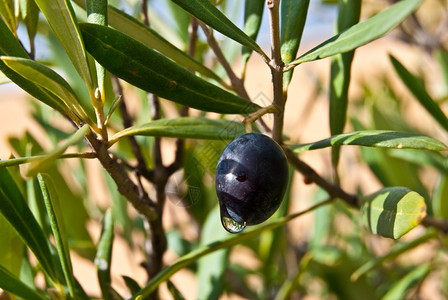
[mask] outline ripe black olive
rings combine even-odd
[[[269,137],[259,133],[248,133],[236,138],[225,148],[218,162],[215,178],[216,188],[220,208],[222,224],[227,231],[234,233],[242,231],[248,225],[258,224],[268,219],[279,207],[283,199],[288,184],[288,166],[286,157],[281,147]]]

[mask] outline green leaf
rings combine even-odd
[[[196,261],[200,258],[221,249],[228,248],[245,241],[259,236],[262,232],[275,229],[285,225],[285,224],[294,219],[317,209],[318,208],[331,202],[329,201],[324,201],[313,206],[305,210],[285,217],[264,225],[261,225],[250,231],[240,233],[237,235],[233,235],[228,238],[218,240],[205,246],[200,247],[179,258],[178,260],[158,273],[155,277],[151,279],[145,287],[137,293],[133,295],[132,299],[142,299],[151,294],[160,284],[168,279],[178,271]]]
[[[30,52],[32,57],[35,52],[35,46],[34,39],[37,33],[37,28],[39,17],[39,10],[34,0],[20,0],[20,8],[21,14],[26,26],[30,45]]]
[[[73,9],[69,0],[35,0],[50,26],[67,53],[76,69],[89,88],[92,88],[92,80],[88,64],[87,57],[84,46]]]
[[[224,288],[222,281],[222,279],[227,269],[229,252],[229,247],[215,252],[198,260],[198,268],[196,273],[198,277],[198,299],[218,299]],[[223,230],[220,219],[220,212],[219,205],[216,205],[214,209],[209,213],[205,222],[201,233],[200,246],[205,246],[213,241],[222,240],[229,237],[231,234]]]
[[[421,166],[430,166],[436,169],[443,174],[448,175],[448,164],[446,163],[447,159],[444,154],[440,152],[426,151],[414,150],[410,149],[406,150],[391,149],[386,153],[390,156],[413,164]]]
[[[426,90],[423,81],[415,76],[406,69],[397,59],[392,56],[390,56],[391,61],[397,73],[400,77],[403,82],[408,88],[419,102],[446,131],[448,131],[448,118],[435,101],[431,97]]]
[[[382,300],[408,299],[408,294],[409,290],[413,289],[420,282],[431,272],[432,265],[428,263],[421,265],[417,266],[397,282],[393,284],[393,285],[381,299]]]
[[[160,54],[126,35],[107,27],[91,24],[81,24],[81,29],[83,33],[87,48],[94,58],[113,74],[142,89],[178,103],[202,110],[223,113],[248,113],[256,111],[259,107],[255,104],[249,102],[197,77]]]
[[[412,249],[432,239],[437,238],[439,234],[436,229],[433,228],[428,230],[425,234],[407,243],[399,243],[394,245],[390,252],[383,256],[374,258],[368,261],[353,272],[351,276],[351,280],[354,281],[358,280],[360,277],[366,274],[373,269],[378,266],[389,260],[394,259]]]
[[[239,136],[245,133],[244,125],[241,123],[230,121],[223,119],[218,119],[214,120],[202,117],[180,117],[182,118],[170,119],[162,119],[141,125],[132,126],[121,131],[112,136],[109,141],[109,146],[114,144],[120,139],[124,137],[139,135],[147,136],[170,137],[204,139],[210,139],[229,140]]]
[[[13,0],[0,0],[0,15],[1,15],[11,31],[12,32],[16,35],[17,34],[16,32],[18,24],[17,21],[15,13],[15,5]]]
[[[293,61],[297,54],[300,44],[309,6],[309,0],[281,0],[281,53],[282,59],[286,65]],[[290,83],[293,74],[293,70],[284,73],[283,78],[283,90],[286,91]]]
[[[384,130],[362,130],[336,135],[326,139],[312,143],[311,143],[290,147],[297,153],[309,150],[321,149],[327,147],[347,145],[355,145],[369,147],[407,149],[420,149],[436,151],[444,151],[448,148],[443,143],[427,136],[413,133]]]
[[[78,130],[69,137],[66,141],[49,152],[41,159],[37,160],[33,160],[27,171],[27,176],[32,177],[38,173],[46,169],[53,164],[55,160],[61,156],[66,150],[69,146],[74,145],[80,142],[85,136],[89,130],[89,126],[86,124]]]
[[[445,92],[448,96],[448,51],[442,48],[441,48],[436,51],[435,56],[439,64],[442,71],[443,76],[445,84]]]
[[[129,290],[130,290],[131,294],[135,294],[141,290],[141,288],[137,282],[134,279],[127,276],[122,276],[123,279],[125,283]]]
[[[361,208],[364,218],[365,224],[370,231],[381,236],[395,239],[399,238],[420,224],[426,215],[426,205],[423,197],[407,188],[403,187],[392,187],[385,188],[371,195],[367,196],[362,199],[363,203]]]
[[[83,257],[93,261],[95,256],[96,250],[89,233],[86,228],[87,223],[90,218],[86,210],[85,203],[86,199],[80,194],[77,189],[73,189],[72,185],[67,184],[73,182],[80,184],[71,172],[65,172],[62,174],[59,172],[58,165],[54,164],[44,171],[52,178],[58,195],[62,212],[71,212],[64,215],[63,221],[65,230],[66,230],[70,245],[70,249],[75,251]],[[10,143],[14,150],[20,155],[24,155],[28,154],[35,155],[43,152],[43,149],[33,136],[26,132],[20,140],[16,138],[10,139]],[[70,153],[66,155],[65,154],[61,157],[80,157],[78,153]],[[69,169],[75,170],[72,164]],[[77,227],[72,225],[77,223]]]
[[[23,282],[13,274],[7,270],[7,269],[0,265],[0,288],[8,292],[24,299],[35,300],[46,300],[47,298],[43,296],[35,290]]]
[[[48,155],[38,155],[34,156],[30,156],[26,157],[14,158],[6,160],[0,160],[0,168],[10,167],[11,166],[15,166],[27,163],[31,163],[31,162],[44,159],[48,157]],[[57,159],[76,158],[83,158],[87,159],[89,158],[91,159],[96,158],[96,155],[92,153],[65,153],[67,154],[63,154]]]
[[[185,298],[173,283],[169,280],[168,279],[167,284],[168,289],[172,296],[174,300],[185,300]],[[209,297],[208,299],[210,299]]]
[[[95,264],[97,269],[98,279],[101,288],[102,294],[103,299],[109,300],[114,298],[111,287],[111,276],[110,272],[111,266],[112,249],[114,234],[114,221],[112,213],[109,209],[103,217],[102,228],[100,239],[97,246],[98,250],[95,259]]]
[[[116,183],[105,170],[104,172],[104,177],[110,196],[112,203],[111,208],[114,221],[121,227],[121,232],[131,248],[133,247],[132,234],[132,221],[128,213],[128,201],[124,196],[120,194],[116,187]]]
[[[54,95],[47,90],[20,75],[8,67],[4,62],[0,60],[0,70],[12,81],[34,97],[65,115],[70,115],[70,110],[65,106],[61,105],[61,101]],[[27,53],[13,35],[1,18],[0,19],[0,40],[4,41],[0,45],[0,55],[14,56],[17,57],[28,58]]]
[[[265,0],[245,0],[244,21],[244,31],[251,39],[256,40],[262,21],[263,13],[265,5]],[[247,47],[242,47],[242,60],[245,66],[251,54],[253,50]]]
[[[13,34],[9,29],[1,17],[0,20],[0,37],[2,41],[2,43],[0,43],[0,54],[2,55],[6,55],[23,57],[27,58],[28,56],[25,50],[24,49]]]
[[[8,83],[12,82],[11,81],[9,78],[0,71],[0,85]]]
[[[60,98],[51,92],[45,87],[41,84],[43,83],[36,84],[31,80],[28,79],[24,76],[15,71],[6,64],[7,60],[11,61],[11,59],[20,59],[15,57],[0,56],[0,69],[15,83],[30,94],[49,106],[63,114],[68,116],[73,119],[79,119],[65,104]]]
[[[107,0],[85,0],[87,15],[87,22],[101,25],[108,26]],[[97,62],[95,62],[96,73],[97,83],[93,84],[101,92],[100,97],[101,101],[104,105],[106,96],[105,81],[106,73],[104,67]],[[96,107],[97,110],[102,110],[102,108]]]
[[[43,198],[55,241],[58,254],[62,268],[63,274],[68,286],[69,293],[71,297],[75,297],[75,279],[73,274],[73,270],[70,258],[69,250],[67,244],[67,240],[63,226],[63,222],[61,222],[62,216],[61,209],[60,211],[58,196],[51,178],[46,174],[38,174],[37,178],[42,192]]]
[[[223,34],[254,51],[258,53],[266,59],[269,59],[258,44],[253,39],[248,36],[231,21],[217,8],[208,0],[171,0],[175,3],[206,24]]]
[[[58,282],[56,274],[57,274],[56,268],[50,251],[50,246],[47,238],[40,227],[26,203],[15,182],[6,168],[0,168],[0,211],[3,215],[15,229],[25,243],[34,254],[41,265],[46,274],[51,278],[53,282]]]
[[[392,6],[384,11],[360,23],[355,25],[317,46],[290,63],[287,67],[288,70],[299,64],[320,59],[338,54],[347,52],[366,44],[380,37],[399,24],[409,15],[416,10],[423,0],[402,0]]]
[[[199,73],[217,81],[222,83],[222,79],[211,70],[176,47],[155,31],[148,27],[131,16],[109,5],[108,11],[109,15],[109,22],[112,27],[116,28],[121,32],[137,40],[147,46],[163,54],[185,68]]]
[[[13,275],[18,276],[20,272],[24,250],[24,245],[20,237],[8,221],[0,213],[0,245],[3,245],[0,248],[0,261],[3,267],[10,271]]]
[[[92,124],[92,122],[82,108],[76,95],[69,84],[58,74],[51,69],[35,61],[29,59],[16,57],[6,57],[2,56],[1,59],[6,65],[19,75],[53,94],[59,99],[61,107],[67,107],[83,121]]]
[[[190,14],[171,1],[168,1],[169,10],[170,10],[172,18],[175,20],[175,31],[177,34],[179,39],[182,40],[183,44],[183,48],[185,48],[189,43],[189,38],[190,36],[189,31],[192,18]]]
[[[448,178],[446,174],[443,175],[441,175],[438,183],[434,191],[432,198],[432,205],[434,216],[437,217],[444,218],[442,219],[448,220],[448,201],[445,200],[448,199]]]
[[[344,130],[347,118],[348,96],[348,92],[351,76],[351,67],[354,56],[354,50],[342,54],[338,54],[332,57],[331,65],[329,94],[330,100],[329,117],[330,129],[331,135],[341,134]],[[361,7],[361,0],[339,0],[339,10],[337,26],[337,31],[338,33],[349,28],[359,22]],[[334,169],[336,170],[339,162],[340,147],[334,147],[332,150],[332,160]]]

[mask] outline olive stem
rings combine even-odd
[[[269,105],[269,106],[264,107],[251,114],[250,114],[244,118],[243,122],[247,133],[251,133],[252,131],[252,124],[266,114],[271,113],[278,113],[278,109],[277,106],[273,105]]]
[[[278,111],[274,116],[272,137],[277,143],[282,144],[284,113],[285,100],[283,96],[283,73],[284,63],[281,57],[281,50],[279,20],[280,20],[279,13],[280,0],[267,0],[267,6],[269,9],[271,41],[271,60],[269,64],[271,70],[273,85],[273,105],[277,107]]]

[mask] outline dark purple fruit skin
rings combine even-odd
[[[218,162],[215,178],[216,189],[221,211],[221,215],[229,217],[241,224],[253,225],[258,224],[268,219],[279,207],[283,199],[288,184],[288,166],[286,157],[281,147],[269,137],[258,133],[247,133],[233,140],[224,150]]]

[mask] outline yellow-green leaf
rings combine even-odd
[[[47,20],[55,34],[61,43],[79,74],[86,84],[90,87],[92,87],[92,80],[84,46],[73,9],[69,0],[35,0],[36,4],[37,4]]]
[[[419,225],[426,215],[426,206],[424,198],[416,192],[404,187],[389,187],[381,190],[373,194],[368,196],[363,199],[362,211],[365,223],[368,229],[375,234],[390,238],[397,239]]]

